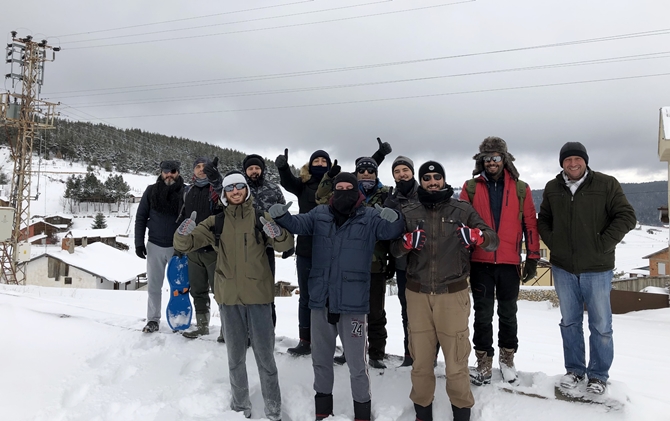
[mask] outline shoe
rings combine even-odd
[[[371,421],[371,401],[363,402],[359,402],[355,401],[353,402],[354,410],[354,421]]]
[[[197,326],[195,330],[183,332],[182,336],[191,339],[195,339],[201,336],[209,335],[209,329],[210,313],[202,313],[200,314],[196,314]]]
[[[517,371],[514,364],[514,357],[515,351],[514,349],[504,348],[501,347],[499,351],[499,364],[503,380],[509,383],[513,383],[518,379]]]
[[[398,367],[411,367],[413,364],[413,358],[409,355],[405,355],[402,364]]]
[[[311,353],[311,346],[310,342],[301,339],[296,347],[291,348],[287,349],[287,353],[294,356],[301,356],[310,355]]]
[[[580,376],[573,372],[568,372],[563,376],[562,376],[559,383],[561,387],[568,389],[572,389],[576,388],[579,383],[585,379],[583,375]]]
[[[471,409],[469,408],[460,408],[456,407],[453,405],[451,405],[453,414],[453,421],[469,421],[470,419],[471,413]]]
[[[606,383],[599,379],[595,378],[589,378],[586,389],[587,392],[592,394],[601,395],[605,393],[607,387]]]
[[[415,413],[416,411],[416,418],[415,416],[416,421],[431,421],[433,420],[432,413],[432,403],[425,407],[414,403]]]
[[[223,328],[221,326],[220,331],[220,333],[218,337],[217,338],[217,342],[220,343],[225,343],[225,340],[223,332]]]
[[[493,357],[488,355],[487,351],[475,351],[476,356],[477,360],[477,365],[474,371],[475,372],[471,372],[470,378],[472,385],[480,386],[486,384],[490,384],[492,375],[492,363]]]
[[[334,363],[338,365],[342,365],[346,363],[346,358],[344,354],[343,354],[339,356],[335,356],[333,359]]]
[[[151,333],[155,332],[159,330],[159,326],[158,322],[154,321],[149,321],[146,325],[142,330],[143,333]]]
[[[320,421],[325,419],[333,414],[333,394],[328,394],[316,393],[315,398],[315,417],[316,421]]]
[[[379,369],[385,369],[387,368],[385,364],[382,360],[372,359],[369,360],[369,365],[374,368]]]

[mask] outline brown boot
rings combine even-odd
[[[492,372],[492,363],[493,357],[488,355],[486,351],[475,351],[477,359],[477,366],[475,372],[471,372],[471,382],[473,385],[480,386],[484,384],[490,384],[491,380]]]
[[[209,334],[209,329],[210,313],[200,313],[196,314],[197,328],[192,331],[187,331],[182,334],[185,338],[194,339]]]
[[[499,353],[499,364],[501,371],[502,377],[505,382],[514,383],[517,379],[517,372],[514,363],[514,358],[515,350],[506,348],[500,348]]]

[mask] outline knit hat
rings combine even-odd
[[[253,165],[259,166],[261,169],[262,174],[265,170],[265,164],[264,159],[260,156],[256,154],[252,154],[246,156],[243,161],[243,168],[246,173],[247,168]]]
[[[361,157],[355,160],[355,162],[357,171],[362,168],[368,168],[366,169],[373,168],[376,174],[378,169],[378,165],[377,163],[373,158],[367,157]]]
[[[327,163],[327,167],[330,169],[332,164],[331,159],[328,153],[322,150],[316,150],[311,156],[309,161],[309,165],[311,166],[313,161],[318,157],[321,157],[326,159]]]
[[[356,176],[354,174],[347,172],[340,172],[333,180],[333,189],[335,189],[336,185],[341,182],[346,182],[351,183],[354,188],[356,189],[358,185],[358,181]]]
[[[201,163],[208,164],[212,162],[209,158],[205,157],[200,157],[196,159],[193,164],[193,168],[194,168],[199,164]]]
[[[249,199],[251,193],[245,177],[240,171],[236,170],[231,170],[233,171],[228,172],[223,179],[222,184],[224,188],[229,185],[234,184],[240,183],[244,183],[247,189],[247,195],[245,201]],[[225,207],[228,205],[227,200],[225,194],[225,190],[221,195],[221,201]]]
[[[487,156],[493,153],[499,153],[503,158],[504,166],[508,171],[514,180],[518,180],[519,174],[513,163],[515,159],[512,154],[508,152],[507,145],[505,141],[501,138],[493,136],[489,136],[483,140],[479,147],[479,153],[472,157],[476,161],[475,168],[472,173],[474,177],[485,171],[483,159]]]
[[[582,143],[578,142],[568,142],[563,145],[560,151],[559,158],[559,165],[563,168],[563,163],[565,159],[571,156],[576,156],[581,157],[585,162],[587,166],[589,162],[589,158],[586,149]]]
[[[434,172],[440,174],[445,179],[445,173],[444,169],[441,164],[435,161],[429,161],[421,165],[419,169],[419,179],[421,179],[425,174]]]
[[[166,171],[174,171],[172,170],[180,171],[180,162],[175,160],[165,160],[160,162],[160,169]]]
[[[401,165],[406,165],[411,171],[414,176],[414,168],[413,161],[407,157],[403,156],[399,156],[393,161],[392,166],[392,174],[396,166]]]

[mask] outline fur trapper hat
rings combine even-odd
[[[515,159],[512,154],[508,152],[507,145],[505,141],[502,138],[491,136],[483,140],[479,147],[479,153],[472,157],[476,162],[472,175],[475,176],[479,175],[486,170],[485,169],[483,158],[489,154],[497,152],[503,157],[504,166],[511,175],[514,180],[519,180],[519,174],[513,163]]]

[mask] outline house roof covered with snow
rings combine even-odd
[[[109,238],[116,237],[115,232],[110,229],[106,228],[104,229],[76,229],[70,230],[66,236],[70,234],[74,238],[82,238],[86,237],[91,238],[96,237],[105,238]]]
[[[660,129],[664,132],[659,133],[659,137],[663,139],[670,140],[670,106],[666,107],[662,107],[660,111],[661,125]]]

